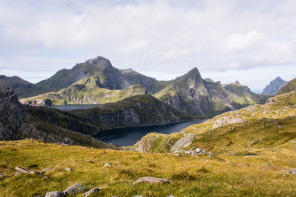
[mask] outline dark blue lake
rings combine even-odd
[[[95,107],[101,105],[99,104],[85,104],[81,105],[77,104],[71,104],[67,105],[58,105],[48,106],[46,107],[53,108],[54,108],[65,111],[68,111],[76,109],[87,109]]]
[[[93,136],[100,140],[107,143],[112,143],[121,146],[127,146],[135,144],[140,139],[147,134],[151,132],[155,132],[165,134],[169,134],[174,132],[178,132],[187,127],[194,124],[198,124],[203,122],[207,120],[208,119],[199,119],[201,120],[196,120],[185,122],[171,124],[167,125],[162,125],[150,126],[138,127],[126,128],[107,130],[103,132],[104,136],[101,135]]]
[[[121,146],[127,146],[132,145],[134,144],[144,136],[149,133],[154,132],[165,134],[169,134],[174,132],[178,132],[187,127],[194,124],[198,124],[203,122],[207,120],[208,119],[201,119],[197,120],[194,120],[186,122],[176,123],[171,124],[167,125],[160,125],[150,126],[138,127],[126,128],[114,129],[103,131],[103,134],[94,135],[93,138],[94,137],[104,142],[108,143],[112,143]],[[76,104],[74,105],[65,105],[47,106],[49,107],[58,109],[66,111],[68,111],[76,109],[86,109],[95,107],[101,104],[78,105]]]

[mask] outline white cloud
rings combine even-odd
[[[54,72],[65,67],[69,68],[80,62],[99,55],[109,58],[116,67],[123,68],[127,66],[146,73],[150,70],[161,73],[169,71],[174,75],[182,74],[195,66],[205,72],[232,70],[244,70],[252,68],[275,66],[281,67],[295,65],[296,38],[295,34],[296,24],[296,16],[294,0],[279,1],[275,0],[250,1],[238,0],[229,0],[225,1],[215,0],[188,0],[180,1],[160,0],[142,1],[138,0],[130,1],[113,0],[109,1],[70,1],[66,0],[22,1],[1,0],[0,5],[0,70],[9,68],[40,72]]]
[[[225,51],[228,53],[230,53],[243,50],[245,49],[257,47],[262,45],[263,41],[264,43],[265,35],[261,33],[260,33],[256,30],[252,30],[245,34],[232,34],[228,39],[225,47]]]

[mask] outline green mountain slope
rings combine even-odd
[[[157,134],[153,133],[143,137],[142,140],[132,147],[132,150],[138,150],[146,152],[168,152],[173,151],[172,147],[181,139],[192,137],[190,142],[185,147],[179,146],[176,150],[192,150],[198,147],[216,154],[238,154],[250,151],[256,150],[256,152],[264,151],[264,149],[269,148],[285,149],[294,150],[295,146],[294,142],[296,138],[296,130],[295,126],[296,116],[296,92],[289,92],[291,93],[282,94],[271,98],[263,105],[254,105],[238,110],[222,114],[199,125],[193,125],[186,128],[179,133],[174,133],[169,135]]]
[[[277,95],[293,91],[296,91],[296,78],[292,80],[282,87],[277,93]]]
[[[213,82],[209,80],[203,80],[197,68],[194,68],[186,74],[174,80],[166,83],[163,89],[153,95],[157,98],[171,105],[177,109],[191,115],[202,115],[213,116],[223,112],[232,110],[247,106],[252,104],[259,103],[264,103],[269,96],[259,95],[252,93],[248,87],[235,83],[229,84],[224,86],[219,82]]]
[[[20,102],[26,105],[38,106],[49,105],[54,105],[75,104],[101,104],[119,101],[127,97],[137,95],[142,95],[146,93],[146,90],[140,85],[135,85],[129,86],[122,90],[110,90],[105,88],[101,88],[100,78],[97,76],[92,77],[87,77],[82,79],[66,88],[63,89],[57,92],[52,92],[40,95],[33,97],[21,99]]]

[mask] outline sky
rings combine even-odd
[[[121,69],[126,68],[132,68],[141,73],[160,80],[169,80],[186,73],[194,67],[198,68],[203,78],[211,78],[222,83],[229,83],[238,80],[242,84],[247,85],[254,91],[260,93],[269,82],[278,76],[286,80],[290,80],[296,77],[296,0],[173,0],[48,0],[0,0],[0,74],[8,76],[17,76],[34,83],[50,77],[59,70],[65,68],[70,69],[76,64],[98,56],[102,56],[110,60],[113,66]]]

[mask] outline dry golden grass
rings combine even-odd
[[[14,168],[19,165],[37,171],[49,167],[53,169],[43,175],[20,174],[0,179],[0,197],[44,195],[48,191],[61,191],[77,182],[81,183],[87,190],[96,187],[103,187],[102,191],[92,196],[133,196],[137,195],[150,196],[166,196],[173,195],[177,197],[182,196],[295,196],[296,176],[286,174],[283,170],[289,169],[295,165],[295,152],[287,149],[274,150],[264,149],[255,149],[251,151],[262,153],[257,156],[246,157],[242,154],[234,155],[217,155],[212,161],[206,157],[195,157],[187,156],[177,157],[171,154],[156,154],[148,153],[144,154],[135,152],[86,148],[78,146],[64,146],[44,143],[39,141],[26,140],[22,141],[14,141],[0,142],[0,174],[9,175],[15,172]],[[132,185],[134,181],[143,176],[151,176],[171,179],[174,183],[161,185],[157,184],[142,184]],[[73,172],[59,171],[68,167],[73,168]],[[106,162],[112,163],[112,168],[104,167]],[[43,177],[48,175],[48,179]]]

